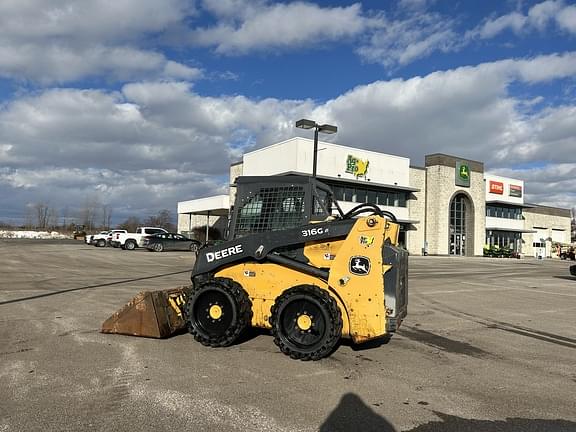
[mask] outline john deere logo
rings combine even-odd
[[[369,258],[362,256],[354,256],[350,258],[349,265],[349,270],[352,274],[361,276],[368,275],[370,271],[371,264]]]
[[[368,160],[364,161],[351,155],[348,155],[347,159],[346,172],[355,175],[357,179],[360,177],[366,177],[369,164]]]
[[[468,164],[464,162],[456,162],[455,183],[457,186],[470,187],[470,169]]]

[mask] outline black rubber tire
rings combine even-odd
[[[127,250],[133,250],[136,248],[136,244],[134,240],[126,240],[125,244],[124,245],[124,249]]]
[[[188,296],[184,311],[184,316],[188,331],[196,341],[206,346],[217,347],[226,347],[234,343],[246,328],[250,325],[252,317],[252,304],[246,291],[237,283],[230,279],[224,278],[214,278],[193,287]],[[216,320],[210,317],[207,307],[218,304],[222,310],[222,317]]]
[[[105,247],[106,245],[106,241],[102,239],[99,239],[97,242],[96,246],[99,247]]]
[[[283,353],[294,359],[307,360],[318,360],[331,354],[337,345],[341,337],[343,323],[341,312],[335,300],[327,291],[311,285],[302,285],[288,289],[277,298],[272,308],[270,320],[275,343]],[[300,330],[296,324],[296,320],[299,314],[309,311],[315,314],[311,328],[307,331]]]
[[[153,247],[155,252],[162,252],[164,251],[164,247],[162,243],[155,243]]]
[[[192,242],[189,249],[190,251],[197,254],[198,250],[199,250],[200,246],[198,243]]]

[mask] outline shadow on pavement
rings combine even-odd
[[[188,269],[183,271],[173,272],[143,277],[131,279],[128,279],[107,283],[87,286],[67,289],[63,290],[56,291],[52,291],[47,293],[13,299],[4,301],[0,301],[0,306],[10,304],[22,302],[30,300],[62,294],[77,291],[95,288],[99,288],[104,287],[117,285],[151,279],[160,278],[168,276],[186,273],[190,273],[191,269]]]
[[[467,419],[434,411],[434,414],[439,417],[439,420],[435,420],[412,429],[402,432],[461,432],[465,431],[482,432],[542,432],[546,431],[555,432],[576,432],[576,423],[569,421],[557,419],[556,420],[536,419],[512,418],[508,418],[504,420],[489,420]]]
[[[374,432],[397,432],[392,424],[383,417],[376,413],[369,407],[356,395],[352,393],[347,393],[342,398],[340,402],[320,427],[319,432],[347,432],[351,431]]]
[[[552,277],[559,279],[566,280],[576,281],[576,277],[574,276],[560,276],[556,275]]]

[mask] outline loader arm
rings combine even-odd
[[[265,260],[278,261],[277,255],[273,253],[278,250],[312,242],[320,242],[345,238],[353,227],[355,220],[351,219],[344,219],[310,224],[282,231],[275,231],[241,237],[218,245],[201,249],[198,254],[192,273],[192,281],[198,275],[213,272],[229,265],[251,260],[261,261]],[[298,259],[294,260],[306,264],[307,260],[303,255]]]

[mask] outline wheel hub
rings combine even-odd
[[[306,331],[310,329],[312,326],[312,317],[306,314],[301,314],[297,319],[297,324],[298,328],[302,331]]]
[[[222,309],[219,305],[215,304],[216,305],[212,305],[209,310],[209,314],[211,318],[216,320],[221,318],[222,314]]]

